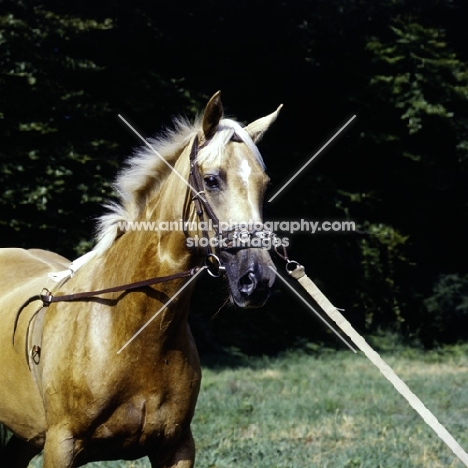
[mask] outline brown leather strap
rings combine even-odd
[[[200,269],[200,267],[195,267],[195,268],[174,274],[162,277],[156,277],[144,280],[95,291],[87,291],[73,294],[57,296],[53,296],[49,290],[43,289],[47,293],[33,296],[24,302],[18,310],[16,314],[13,329],[12,340],[13,346],[15,343],[15,335],[21,313],[28,305],[35,301],[40,300],[43,302],[43,307],[48,307],[51,303],[60,302],[68,302],[93,297],[102,294],[114,292],[128,291],[151,285],[186,277],[194,276]],[[40,310],[41,308],[33,314],[36,315]]]
[[[43,303],[43,307],[48,307],[51,303],[68,301],[67,302],[88,298],[102,294],[113,292],[118,292],[132,290],[155,284],[195,275],[200,270],[200,266],[174,274],[162,277],[157,277],[137,282],[117,286],[96,291],[89,291],[66,295],[57,296],[53,296],[51,292],[46,289],[42,289],[47,293],[33,296],[24,302],[18,310],[15,317],[12,339],[13,344],[18,323],[21,312],[31,303],[37,300],[41,300]]]
[[[47,306],[52,303],[59,302],[68,302],[93,297],[102,294],[114,292],[118,292],[132,290],[151,285],[186,277],[192,276],[198,272],[199,267],[197,267],[192,269],[181,272],[175,274],[162,277],[157,277],[149,279],[108,288],[95,291],[90,291],[58,296],[54,296],[48,291],[44,294],[40,293],[40,298],[43,302],[44,306]]]
[[[42,300],[40,295],[35,295],[26,300],[20,307],[16,313],[14,322],[12,340],[13,346],[15,343],[15,332],[17,328],[20,315],[23,309],[33,302],[38,300]]]
[[[190,154],[190,163],[189,182],[186,195],[186,201],[192,201],[194,205],[196,214],[198,218],[198,222],[203,226],[202,231],[202,237],[209,240],[209,235],[208,231],[205,227],[205,220],[204,216],[205,214],[212,223],[216,235],[219,235],[219,221],[211,206],[200,194],[204,194],[204,185],[200,171],[196,161],[199,149],[198,142],[198,137],[195,137],[192,146]],[[204,249],[205,257],[215,253],[219,256],[219,248],[211,248],[208,244]],[[189,205],[186,203],[185,212],[185,216],[188,220],[188,213]],[[186,231],[186,236],[189,236]],[[207,143],[206,141],[202,147]]]

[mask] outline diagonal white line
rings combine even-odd
[[[300,173],[314,160],[316,156],[318,156],[342,131],[356,118],[355,114],[351,119],[338,130],[327,142],[327,143],[322,146],[303,166],[283,185],[268,201],[269,202],[273,201]]]
[[[126,342],[118,351],[117,354],[119,354],[140,334],[159,314],[179,295],[205,268],[206,270],[207,266],[203,266],[196,272],[192,278],[188,281],[157,311],[138,331],[133,335],[131,339]]]
[[[413,409],[422,417],[425,422],[452,451],[463,463],[468,468],[468,455],[461,446],[438,420],[436,417],[410,389],[406,384],[353,327],[349,321],[334,307],[322,292],[317,287],[309,277],[305,274],[301,277],[297,278],[300,284],[328,316],[352,341],[378,369],[382,374],[394,387],[401,396],[403,396]]]
[[[165,158],[163,158],[159,152],[139,133],[122,115],[118,114],[118,117],[138,136],[165,164],[196,194],[206,203],[206,201],[196,189],[189,184],[185,178],[172,166],[168,162]]]
[[[269,267],[296,296],[316,315],[335,335],[355,353],[358,351],[342,336],[334,329],[332,325],[325,320],[316,309],[305,300],[277,271],[275,268],[269,265]]]

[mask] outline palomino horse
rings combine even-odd
[[[241,307],[259,307],[265,303],[274,280],[269,252],[248,242],[240,248],[232,242],[241,236],[244,241],[269,235],[261,226],[261,206],[267,178],[256,143],[277,116],[279,110],[244,127],[232,120],[224,119],[220,96],[217,92],[209,101],[202,116],[192,125],[183,120],[176,121],[175,129],[158,140],[152,140],[153,149],[139,150],[118,177],[116,186],[120,199],[100,221],[98,240],[95,249],[78,261],[80,271],[69,270],[53,288],[50,273],[69,268],[69,260],[51,252],[10,248],[0,250],[0,343],[0,421],[15,434],[0,452],[1,467],[26,467],[34,455],[44,450],[44,468],[76,467],[95,460],[133,459],[148,456],[152,467],[188,468],[194,465],[195,447],[190,427],[200,386],[201,374],[198,355],[187,321],[192,284],[186,279],[205,267],[213,274],[224,268],[229,283],[231,300]],[[130,222],[161,222],[173,229],[127,229]],[[217,247],[189,248],[189,241],[208,237],[220,240]],[[237,225],[253,220],[257,230],[240,230]],[[156,285],[137,283],[148,278],[163,279]],[[186,229],[175,229],[177,224],[183,224]],[[119,285],[129,286],[107,291]]]

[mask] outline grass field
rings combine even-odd
[[[323,350],[319,352],[288,353],[276,358],[244,359],[243,364],[230,368],[213,365],[204,368],[202,388],[192,427],[197,444],[197,467],[210,468],[287,468],[330,467],[357,468],[462,467],[463,465],[363,355],[345,351]],[[382,356],[419,397],[464,448],[468,450],[468,347],[456,347],[427,352],[399,347],[389,346]],[[146,459],[133,462],[92,463],[86,466],[96,468],[150,467]],[[30,466],[41,467],[39,458]]]

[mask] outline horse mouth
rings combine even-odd
[[[264,306],[270,295],[270,291],[264,292],[257,292],[253,295],[249,297],[245,297],[236,295],[231,292],[230,296],[231,302],[241,308],[260,308]]]

